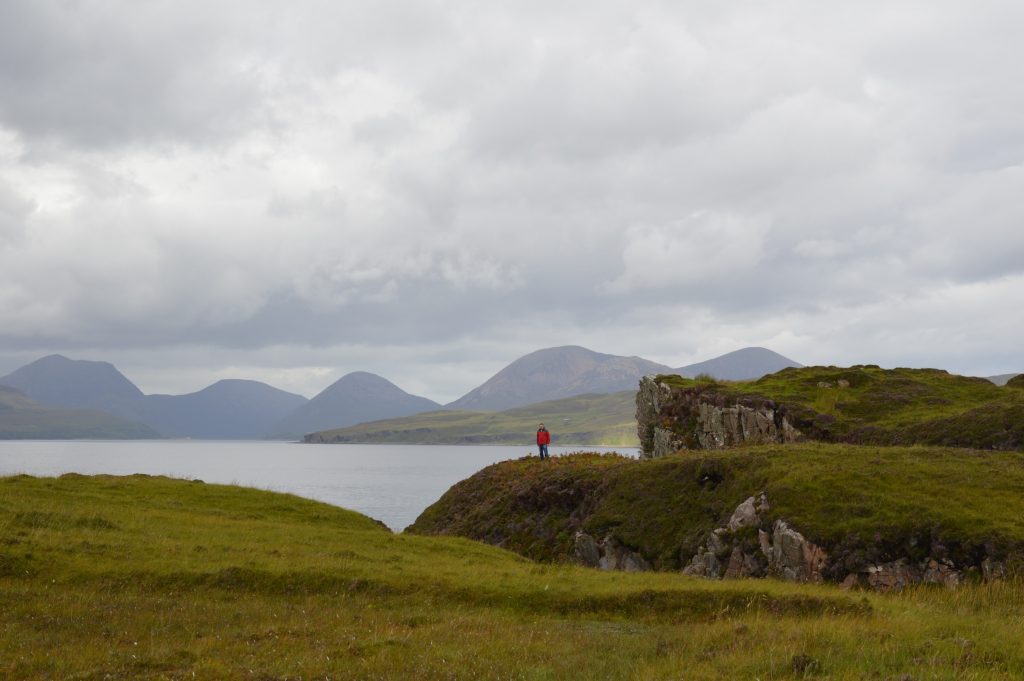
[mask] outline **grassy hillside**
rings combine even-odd
[[[752,382],[711,382],[664,375],[660,380],[682,391],[696,391],[754,403],[769,400],[777,404],[790,422],[809,438],[823,441],[889,445],[920,444],[998,449],[1024,449],[1024,392],[994,385],[986,379],[953,375],[936,369],[884,369],[870,365],[846,368],[828,367],[789,368]],[[672,427],[686,427],[681,421]]]
[[[844,594],[835,589],[769,582],[715,583],[669,574],[612,574],[578,568],[534,564],[513,554],[462,539],[394,535],[358,514],[286,495],[142,476],[41,479],[20,476],[0,480],[0,677],[23,679],[612,679],[829,678],[939,678],[1008,679],[1024,675],[1024,652],[1018,644],[1024,634],[1024,586],[1005,583],[950,591],[920,590],[893,597]]]
[[[38,404],[16,390],[0,386],[0,439],[143,439],[159,437],[157,433],[143,424],[128,421],[103,412],[89,409],[59,409]]]
[[[921,560],[938,544],[957,565],[972,565],[986,550],[1002,559],[1024,548],[1024,518],[1019,511],[1024,494],[1024,459],[1017,453],[922,447],[867,447],[815,444],[802,444],[694,452],[652,460],[636,460],[617,456],[581,455],[557,458],[550,462],[528,459],[495,464],[453,487],[408,529],[413,532],[464,536],[497,544],[539,560],[560,560],[571,553],[573,533],[579,529],[601,538],[609,533],[662,569],[679,569],[712,530],[725,524],[734,508],[746,498],[764,491],[771,503],[771,517],[784,519],[837,557],[881,563],[903,557]],[[839,582],[846,573],[831,575]]]
[[[440,411],[396,419],[371,422],[345,428],[319,432],[306,437],[307,442],[326,443],[484,444],[531,444],[539,422],[544,422],[553,434],[555,444],[583,445],[638,446],[635,416],[635,390],[617,393],[585,395],[545,402],[500,412]]]

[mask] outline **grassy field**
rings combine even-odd
[[[617,393],[586,395],[545,402],[500,412],[442,411],[367,423],[311,434],[306,441],[318,443],[395,443],[430,444],[531,444],[538,425],[541,421],[553,432],[554,444],[577,445],[638,446],[635,416],[635,390]]]
[[[461,539],[393,535],[375,522],[351,512],[286,495],[145,476],[42,479],[20,476],[0,480],[0,677],[18,679],[729,679],[829,678],[834,679],[1012,679],[1024,674],[1024,586],[1010,582],[955,591],[918,590],[887,597],[766,581],[707,582],[670,574],[611,574],[567,566],[535,564],[509,552]]]
[[[934,369],[882,369],[873,365],[848,367],[820,367],[788,368],[755,381],[739,382],[721,382],[666,376],[658,377],[675,388],[721,395],[754,403],[769,400],[780,405],[788,420],[809,438],[822,441],[893,445],[912,444],[971,447],[987,449],[1024,449],[1024,393],[1013,380],[1006,386],[997,386],[986,379],[960,376]],[[675,425],[686,428],[688,422],[684,419]]]

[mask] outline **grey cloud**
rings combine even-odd
[[[0,153],[0,229],[22,237],[0,249],[0,347],[128,352],[143,370],[145,351],[173,352],[207,372],[202,355],[246,357],[250,368],[286,353],[310,357],[306,386],[326,362],[401,366],[420,386],[443,380],[416,363],[434,361],[467,382],[502,359],[546,345],[577,343],[679,365],[748,344],[768,345],[801,361],[919,357],[968,369],[968,352],[916,348],[909,320],[926,334],[955,334],[957,317],[1008,337],[961,346],[1011,364],[1023,331],[967,313],[1012,308],[1021,270],[1020,210],[1024,91],[1013,68],[1023,55],[1010,27],[1021,10],[989,1],[968,12],[958,3],[865,4],[842,9],[805,2],[782,6],[644,2],[479,4],[310,2],[284,8],[265,3],[51,5],[15,1],[0,8],[0,129],[23,153]],[[475,368],[461,372],[443,353],[460,355]],[[3,186],[17,187],[17,202],[5,199]]]
[[[30,214],[35,208],[35,204],[22,196],[0,177],[0,248],[21,240],[25,234],[26,224]]]

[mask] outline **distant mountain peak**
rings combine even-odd
[[[353,425],[369,421],[406,416],[439,409],[441,405],[424,397],[409,394],[384,377],[365,371],[355,371],[344,375],[313,398],[280,421],[273,429],[273,434],[300,436],[308,433]]]
[[[708,374],[721,380],[749,380],[759,378],[767,374],[774,373],[788,367],[802,367],[803,365],[767,348],[754,346],[739,349],[711,359],[679,368],[675,371],[685,377],[694,377],[700,374]]]
[[[635,389],[641,376],[651,373],[661,373],[672,371],[669,367],[634,356],[626,357],[597,352],[581,346],[571,345],[538,349],[515,360],[481,385],[447,406],[451,408],[485,411],[499,411],[544,401],[591,393],[607,393]]]

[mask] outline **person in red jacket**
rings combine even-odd
[[[545,427],[543,423],[541,423],[537,432],[536,439],[539,451],[539,455],[542,460],[549,458],[548,449],[551,439],[550,432]]]

